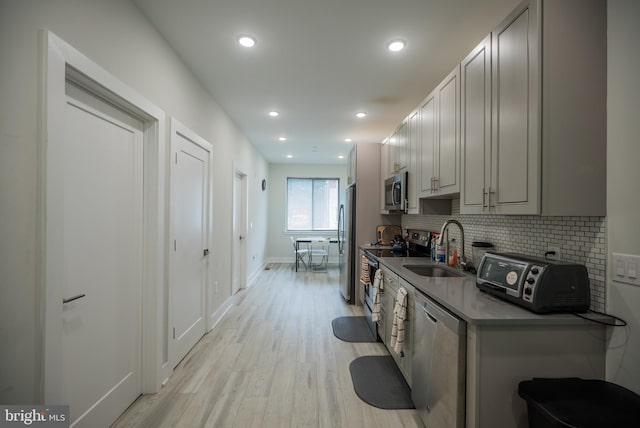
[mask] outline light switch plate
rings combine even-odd
[[[612,264],[613,268],[612,277],[613,281],[636,285],[640,286],[640,277],[638,270],[640,266],[640,256],[627,254],[613,253],[612,256]]]

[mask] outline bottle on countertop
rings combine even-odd
[[[436,262],[445,263],[446,261],[446,257],[445,246],[442,244],[436,246]]]
[[[458,262],[458,250],[455,248],[450,251],[450,254],[448,262],[449,266],[457,266]]]
[[[457,266],[458,260],[458,251],[456,247],[455,246],[455,239],[452,239],[449,246],[449,252],[447,260],[447,264],[450,266]]]
[[[436,260],[436,245],[437,235],[436,233],[432,233],[431,236],[431,253],[430,251],[431,256],[431,260],[434,261]]]

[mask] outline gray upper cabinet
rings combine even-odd
[[[389,146],[388,149],[389,153],[388,158],[389,164],[388,171],[389,175],[407,169],[407,152],[408,134],[406,118],[389,138],[388,142]]]
[[[434,91],[423,101],[419,109],[419,126],[420,140],[419,163],[420,177],[419,181],[420,197],[428,197],[433,195],[434,189],[435,167],[435,150],[437,125],[436,106],[436,92]]]
[[[415,109],[409,116],[407,120],[408,126],[407,162],[408,179],[407,184],[407,198],[408,202],[407,211],[408,214],[419,214],[419,200],[418,196],[419,178],[419,170],[418,166],[419,156],[419,111]]]
[[[460,162],[460,78],[459,67],[458,65],[436,89],[439,98],[438,107],[438,142],[436,146],[436,152],[437,172],[435,181],[436,195],[447,195],[459,192]]]
[[[598,0],[575,0],[549,1],[532,0],[523,2],[461,63],[462,97],[462,160],[461,213],[532,214],[555,215],[605,216],[606,209],[606,4]]]
[[[395,135],[394,148],[395,146],[395,171],[405,171],[408,165],[407,159],[408,161],[407,147],[408,149],[408,119],[405,119],[399,127]]]
[[[488,191],[487,202],[492,211],[498,213],[523,214],[538,214],[540,210],[540,179],[539,100],[539,47],[537,31],[538,25],[538,10],[536,2],[531,2],[518,9],[502,22],[492,34],[492,63],[493,67],[492,80],[492,152],[491,185]]]
[[[488,200],[491,184],[490,168],[491,164],[491,36],[489,35],[462,61],[461,66],[461,174],[460,207],[461,213],[478,214],[488,211]]]
[[[460,69],[458,65],[420,105],[420,197],[440,197],[458,193],[460,188]]]
[[[388,137],[382,143],[380,149],[380,169],[381,173],[380,182],[380,210],[381,214],[388,214],[388,212],[385,208],[385,180],[390,177],[389,164],[389,149],[390,145]]]
[[[606,216],[606,154],[607,28],[607,9],[606,2],[599,0],[544,1],[542,29],[542,63],[540,67],[542,75],[542,98],[541,137],[542,141],[541,214],[548,215]]]

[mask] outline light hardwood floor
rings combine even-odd
[[[415,410],[382,410],[364,403],[355,395],[349,371],[349,362],[362,355],[383,355],[387,353],[382,343],[350,343],[334,338],[330,321],[338,316],[362,315],[361,307],[345,304],[339,293],[337,269],[330,267],[328,272],[295,272],[289,264],[274,264],[262,273],[254,286],[234,296],[234,305],[215,328],[205,335],[177,367],[169,380],[159,393],[141,396],[116,422],[112,427],[275,427],[347,427],[352,428],[423,427]]]

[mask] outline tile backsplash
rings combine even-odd
[[[605,308],[606,248],[605,217],[584,217],[534,216],[480,215],[460,215],[459,199],[452,200],[452,215],[402,215],[402,228],[439,231],[445,221],[449,219],[456,219],[463,225],[465,234],[465,251],[467,258],[471,261],[471,241],[488,241],[494,245],[497,252],[514,252],[542,258],[548,246],[560,247],[560,260],[581,263],[587,267],[591,285],[591,309],[603,312]],[[454,224],[448,228],[450,239],[455,239],[458,244],[460,240],[458,228]]]

